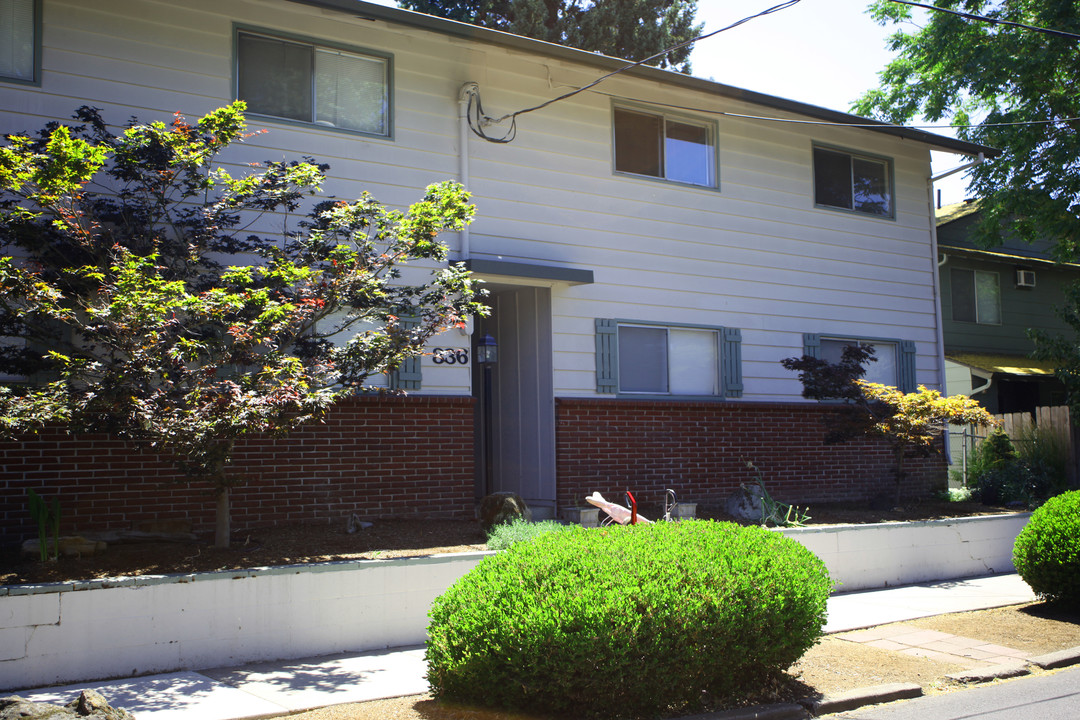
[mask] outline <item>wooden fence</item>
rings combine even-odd
[[[1069,486],[1076,487],[1080,474],[1080,455],[1077,451],[1077,447],[1080,442],[1080,427],[1073,427],[1068,406],[1037,407],[1034,413],[1023,412],[994,415],[1015,446],[1030,442],[1030,429],[1037,426],[1041,432],[1048,432],[1057,440],[1052,442],[1059,443],[1069,449],[1069,459],[1067,465],[1067,475]],[[959,432],[963,438],[962,446],[963,458],[953,458],[954,466],[962,464],[966,476],[966,462],[967,454],[974,445],[986,437],[988,430],[968,427],[960,429],[954,427],[951,432]]]

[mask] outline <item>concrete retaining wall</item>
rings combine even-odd
[[[872,589],[940,580],[1013,572],[1012,551],[1014,540],[1030,517],[1030,513],[1014,514],[913,522],[797,528],[779,530],[784,534],[800,542],[825,561],[838,592]]]
[[[261,660],[295,658],[423,643],[425,638],[428,608],[432,600],[479,562],[486,552],[404,559],[341,562],[189,575],[141,577],[76,583],[0,587],[0,691],[176,670],[225,666]],[[841,591],[855,590],[1013,571],[1010,549],[1028,514],[940,521],[782,530],[822,557]]]
[[[344,562],[189,575],[139,577],[103,581],[0,588],[0,691],[88,680],[242,664],[251,661],[292,658],[420,644],[425,641],[428,609],[432,600],[479,562],[486,552],[404,559]]]

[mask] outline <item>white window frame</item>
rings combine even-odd
[[[714,189],[719,188],[718,167],[717,127],[715,122],[690,116],[659,111],[652,108],[623,103],[613,103],[612,108],[612,162],[613,172],[618,175],[662,181],[690,187]],[[619,168],[619,152],[616,122],[618,113],[628,113],[655,118],[660,121],[662,132],[658,149],[661,155],[659,174],[635,172]],[[704,129],[707,138],[706,167],[707,180],[703,183],[672,178],[668,167],[666,154],[668,137],[667,126],[669,122]]]
[[[7,11],[0,14],[0,33],[11,32],[11,45],[6,48],[0,46],[0,51],[7,50],[8,54],[3,59],[5,65],[10,66],[11,70],[0,71],[0,81],[17,84],[30,85],[40,85],[41,65],[41,0],[29,0],[30,17],[28,25],[15,27],[15,3],[20,0],[0,1],[0,10]],[[31,46],[29,64],[22,72],[17,72],[16,45],[24,47],[28,42]],[[26,0],[21,3],[25,6]]]
[[[821,353],[822,359],[826,359],[824,347],[825,343],[836,343],[841,345],[841,354],[845,346],[870,347],[875,350],[875,360],[864,366],[865,373],[863,377],[867,382],[878,383],[889,386],[898,387],[900,383],[900,359],[899,355],[900,349],[900,341],[892,340],[874,340],[862,338],[836,337],[823,335],[820,340],[822,347]],[[885,346],[891,347],[892,356],[892,377],[887,381],[879,377],[875,377],[874,371],[878,368],[883,366],[879,365],[880,358],[877,353],[877,349]]]
[[[721,379],[720,375],[721,363],[720,330],[716,328],[684,325],[629,322],[619,322],[619,383],[618,394],[625,395],[687,397],[718,397],[721,393]],[[624,348],[623,343],[627,335],[624,331],[633,328],[664,332],[666,342],[664,346],[665,357],[663,362],[668,376],[663,379],[663,390],[636,390],[624,389],[624,379],[628,374],[623,371],[624,363],[633,363],[633,355]],[[672,390],[673,375],[678,372],[678,366],[672,364],[673,343],[678,341],[673,339],[672,331],[692,333],[708,336],[711,341],[712,361],[708,377],[700,378],[712,386],[708,392],[680,392]]]
[[[310,82],[311,92],[311,111],[309,119],[298,119],[250,108],[247,112],[253,116],[272,119],[278,122],[375,137],[393,139],[393,55],[356,47],[324,42],[305,37],[237,24],[234,28],[234,95],[241,100],[245,100],[240,95],[242,67],[240,45],[242,36],[260,38],[311,49],[313,60]],[[318,69],[315,63],[320,52],[350,56],[384,64],[384,83],[382,97],[382,128],[376,131],[337,126],[318,119]]]
[[[950,301],[952,305],[952,319],[956,322],[974,323],[984,325],[1002,325],[1001,290],[1000,274],[994,271],[984,270],[979,270],[972,268],[950,268]],[[957,318],[957,306],[955,300],[957,289],[952,279],[953,274],[958,272],[972,273],[973,305],[975,309],[975,319]],[[979,275],[992,276],[996,291],[994,299],[996,320],[992,320],[984,318],[986,309],[984,304],[980,304],[979,299]]]
[[[812,147],[811,159],[813,187],[813,199],[815,207],[838,211],[856,213],[862,216],[886,219],[895,219],[896,209],[896,199],[893,164],[893,159],[815,143]],[[818,183],[818,168],[817,155],[818,151],[848,157],[848,178],[851,188],[851,206],[826,203],[819,200]],[[866,210],[854,205],[857,192],[855,187],[856,175],[854,164],[857,160],[883,166],[883,179],[887,187],[888,205],[885,212],[881,213]]]

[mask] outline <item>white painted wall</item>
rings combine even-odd
[[[759,106],[623,75],[565,102],[519,117],[516,141],[500,146],[469,136],[471,187],[479,213],[472,229],[472,256],[595,270],[594,285],[552,285],[554,391],[557,396],[594,395],[594,317],[686,322],[742,328],[745,399],[800,400],[800,385],[778,360],[801,353],[803,332],[909,339],[916,341],[918,382],[938,386],[928,197],[929,149],[922,144],[860,129],[787,124],[710,114],[783,115]],[[62,120],[84,102],[104,108],[109,119],[167,119],[175,110],[196,117],[232,98],[232,27],[234,22],[393,54],[394,138],[373,138],[252,118],[251,127],[269,129],[229,156],[233,163],[309,155],[332,164],[329,192],[350,198],[367,189],[384,202],[399,207],[417,199],[426,184],[455,177],[458,171],[458,92],[464,81],[478,82],[487,113],[497,115],[531,106],[601,75],[601,70],[545,56],[277,0],[195,0],[181,5],[163,0],[44,0],[43,82],[40,88],[0,84],[0,131],[36,130],[47,120]],[[647,103],[670,103],[701,110],[692,114],[717,122],[720,189],[697,189],[612,173],[611,96]],[[893,221],[812,207],[811,144],[815,141],[893,158],[897,217]],[[469,393],[468,369],[436,365],[426,358],[424,393]]]
[[[345,562],[205,574],[124,579],[33,588],[0,588],[0,624],[0,691],[95,679],[132,676],[176,670],[236,665],[252,661],[292,658],[422,644],[426,639],[427,613],[432,601],[485,556],[486,552],[394,560]]]
[[[1013,572],[1012,551],[1015,539],[1030,517],[1030,513],[917,522],[784,529],[779,532],[800,542],[825,562],[837,592],[864,590],[940,580]]]

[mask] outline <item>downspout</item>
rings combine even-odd
[[[935,304],[935,313],[938,369],[940,387],[943,394],[947,391],[945,380],[945,363],[940,270],[947,260],[947,256],[943,257],[939,256],[934,189],[935,182],[958,172],[969,169],[985,161],[984,153],[979,153],[976,160],[957,167],[935,176],[930,176],[928,180],[928,206],[929,212],[933,285]],[[946,463],[952,465],[947,423],[944,429],[944,447]]]
[[[476,82],[465,82],[461,88],[459,95],[459,182],[467,191],[470,183],[470,174],[468,144],[469,140],[469,120],[468,116],[470,100],[479,87]],[[469,225],[465,225],[460,232],[460,256],[459,260],[464,261],[470,259],[470,230]]]
[[[944,395],[947,390],[945,380],[945,363],[941,289],[940,276],[940,268],[944,261],[939,260],[939,253],[936,226],[936,217],[933,185],[935,178],[930,176],[927,183],[928,189],[928,205],[930,225],[930,232],[934,303],[934,308],[936,328],[937,360],[939,376],[939,387]],[[946,464],[952,466],[952,461],[950,446],[948,424],[946,423],[944,429],[944,449]]]

